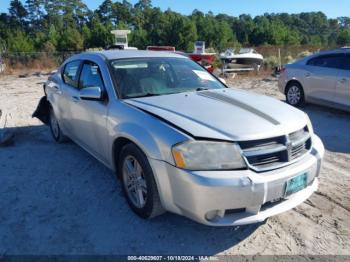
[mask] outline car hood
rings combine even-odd
[[[303,128],[307,123],[307,117],[305,113],[278,100],[250,92],[229,88],[231,89],[221,89],[208,91],[192,92],[158,96],[131,99],[123,100],[127,103],[142,110],[160,118],[197,138],[205,138],[234,141],[240,141],[258,139],[273,137],[287,134]]]

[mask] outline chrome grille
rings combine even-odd
[[[290,156],[290,160],[293,160],[300,157],[306,153],[311,147],[311,139],[308,131],[307,128],[305,128],[293,133],[291,133],[288,137],[288,138],[292,146],[291,145]]]
[[[251,167],[257,171],[265,171],[284,166],[285,165],[302,156],[308,152],[311,148],[311,138],[309,133],[307,127],[285,136],[259,140],[239,142],[239,144],[243,152],[244,156]]]
[[[303,144],[301,144],[292,148],[292,153],[291,151],[292,159],[294,158],[296,158],[301,155],[302,155],[304,150],[306,149],[305,144],[304,142]]]

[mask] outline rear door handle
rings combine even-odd
[[[311,75],[311,73],[307,72],[305,75],[305,77],[310,77]]]
[[[347,79],[345,78],[342,79],[338,81],[343,84],[343,83],[347,82]]]
[[[76,96],[72,96],[73,103],[74,102],[79,102],[79,97]]]

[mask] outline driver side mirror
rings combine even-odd
[[[99,101],[103,100],[103,93],[100,87],[96,86],[91,86],[93,87],[87,87],[80,90],[80,94],[79,95],[82,100],[90,100]]]

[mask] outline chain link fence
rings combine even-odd
[[[69,57],[80,52],[5,52],[0,54],[0,74],[10,74],[17,71],[29,71],[38,70],[36,71],[45,70],[52,70],[56,68],[65,60]]]

